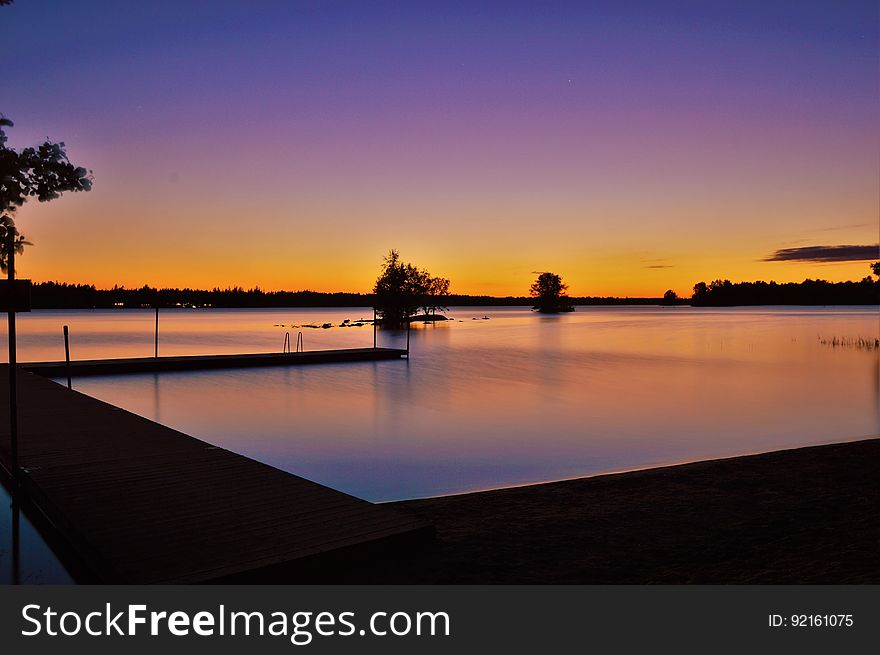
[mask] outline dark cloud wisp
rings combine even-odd
[[[801,247],[779,249],[762,261],[798,261],[831,262],[860,261],[880,259],[880,245],[838,245],[834,246],[824,245],[816,245]]]

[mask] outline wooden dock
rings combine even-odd
[[[142,373],[277,366],[370,361],[397,359],[407,356],[407,350],[388,348],[355,348],[351,349],[322,350],[288,353],[264,353],[179,356],[86,360],[75,360],[70,362],[70,374],[74,376],[95,375],[112,375],[132,373]],[[48,362],[25,362],[18,364],[22,370],[38,374],[44,377],[66,377],[68,369],[65,361]]]
[[[264,580],[285,581],[314,580],[314,571],[380,555],[387,556],[431,538],[434,530],[429,523],[384,506],[376,505],[222,449],[27,372],[18,371],[20,465],[23,494],[76,562],[79,576],[89,582],[150,584]],[[0,364],[0,460],[9,467],[8,366]]]

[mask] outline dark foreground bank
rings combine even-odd
[[[397,561],[381,573],[381,581],[445,583],[784,583],[880,583],[880,438],[855,442],[813,447],[494,491],[394,503],[395,507],[429,518],[437,528],[436,544],[404,561]]]

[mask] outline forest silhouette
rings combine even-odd
[[[93,285],[52,282],[41,282],[33,284],[32,301],[34,309],[58,309],[166,307],[207,307],[232,308],[287,307],[373,307],[377,298],[373,294],[338,292],[330,293],[307,290],[293,291],[271,291],[258,288],[247,289],[240,287],[206,289],[141,287],[137,288],[114,287],[102,290]],[[757,305],[880,305],[880,282],[866,278],[860,281],[830,282],[822,280],[807,280],[797,283],[715,281],[709,284],[701,283],[695,286],[700,288],[692,298],[677,298],[671,303],[660,297],[619,297],[573,296],[568,298],[569,304],[577,306],[635,304],[640,305],[668,304],[706,306]],[[450,294],[444,297],[445,306],[516,306],[533,307],[536,298],[529,296],[509,296],[501,297],[482,295]]]

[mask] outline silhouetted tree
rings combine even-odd
[[[447,305],[449,294],[450,283],[449,279],[441,277],[432,277],[429,279],[427,295],[425,297],[423,308],[426,315],[429,314],[436,315],[437,310],[444,310],[448,309]]]
[[[878,261],[871,265],[873,273],[877,276],[880,277],[880,261]]]
[[[0,272],[7,273],[8,269],[8,237],[10,230],[14,235],[14,248],[16,254],[22,254],[25,245],[33,245],[28,241],[18,232],[11,216],[4,214],[0,214]]]
[[[880,281],[874,281],[869,275],[859,281],[833,282],[808,279],[800,283],[782,283],[758,281],[733,283],[729,280],[716,280],[707,285],[701,282],[694,286],[694,293],[691,300],[691,305],[700,306],[769,305],[787,305],[880,304]]]
[[[568,288],[559,275],[549,272],[542,272],[530,288],[530,295],[537,299],[537,303],[533,308],[543,313],[555,313],[573,310],[570,300],[565,293]]]
[[[678,298],[677,294],[671,289],[665,292],[663,297],[662,304],[667,305],[673,305],[677,302]]]
[[[407,321],[416,313],[419,307],[427,307],[431,301],[426,300],[433,294],[435,298],[448,293],[449,281],[444,278],[434,278],[425,270],[401,261],[398,250],[392,249],[384,258],[381,272],[374,286],[374,306],[383,323],[389,325],[398,325]],[[435,303],[433,307],[439,307],[439,303]]]
[[[12,127],[14,122],[0,115],[0,268],[5,272],[8,259],[7,246],[7,236],[10,230],[16,235],[15,246],[16,253],[22,252],[23,246],[29,244],[17,230],[14,220],[14,213],[31,197],[36,197],[41,203],[58,198],[65,191],[89,191],[92,185],[91,171],[75,166],[68,159],[63,142],[55,143],[47,141],[36,147],[25,148],[20,151],[7,147],[5,128]]]

